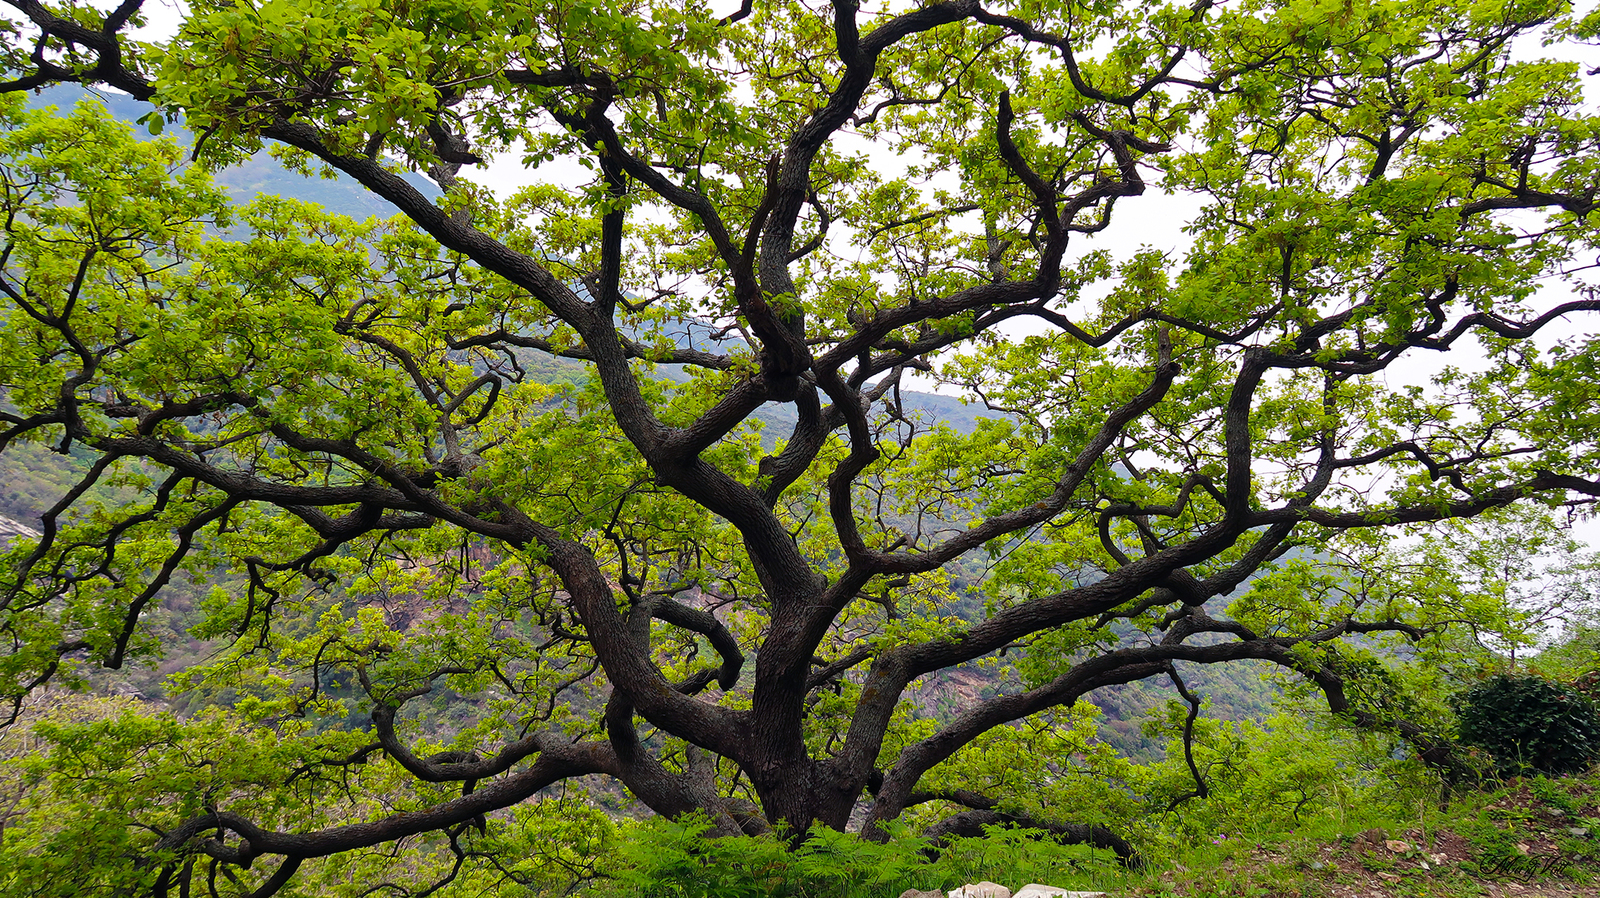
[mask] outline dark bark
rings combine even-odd
[[[970,809],[959,812],[936,823],[924,832],[924,837],[930,840],[935,853],[947,846],[950,837],[982,837],[988,827],[1011,825],[1040,831],[1056,841],[1066,845],[1085,845],[1113,851],[1124,866],[1134,868],[1142,866],[1143,862],[1135,848],[1125,839],[1102,825],[1062,823],[1044,820],[1025,814],[986,810]]]

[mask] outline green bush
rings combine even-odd
[[[1552,775],[1567,775],[1583,771],[1600,758],[1600,719],[1591,703],[1570,690],[1538,678],[1498,675],[1455,697],[1460,741],[1484,749],[1491,755],[1500,775],[1518,775],[1536,771]]]
[[[1048,882],[1065,887],[1089,888],[1125,875],[1109,852],[1057,844],[1038,831],[996,827],[981,837],[955,838],[938,856],[930,856],[926,842],[897,827],[885,845],[864,841],[854,835],[818,827],[796,847],[780,835],[708,838],[709,820],[692,817],[677,821],[655,818],[628,826],[606,875],[584,893],[592,898],[631,898],[642,895],[666,898],[880,898],[910,888],[946,890],[970,881]]]

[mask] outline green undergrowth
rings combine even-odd
[[[1449,802],[1421,801],[1411,813],[1359,814],[1316,827],[1261,834],[1256,838],[1221,839],[1173,854],[1138,876],[1102,880],[1101,889],[1127,898],[1236,898],[1242,896],[1309,898],[1368,895],[1402,898],[1464,898],[1502,894],[1510,883],[1527,896],[1591,894],[1600,884],[1600,775],[1592,772],[1574,777],[1514,779],[1492,788],[1456,795]]]
[[[1249,832],[1218,832],[1210,837],[1163,838],[1154,823],[1145,838],[1148,860],[1140,869],[1124,869],[1109,852],[1056,844],[1019,829],[993,829],[983,838],[958,839],[935,857],[923,842],[903,832],[881,846],[829,831],[815,833],[796,851],[778,837],[708,839],[705,824],[651,820],[620,830],[604,875],[580,891],[593,898],[648,895],[672,898],[894,898],[907,888],[947,890],[966,882],[991,880],[1016,888],[1031,881],[1131,898],[1337,898],[1350,895],[1380,895],[1389,898],[1463,898],[1501,894],[1506,884],[1516,884],[1528,896],[1584,894],[1600,885],[1600,774],[1571,777],[1514,779],[1495,788],[1456,795],[1442,806],[1437,795],[1399,795],[1389,805],[1358,808],[1341,817],[1324,817],[1299,826]]]
[[[856,898],[860,896],[897,896],[906,888],[947,890],[970,881],[1045,882],[1084,889],[1120,874],[1111,853],[1039,840],[1034,832],[998,828],[981,838],[957,839],[935,856],[925,842],[901,832],[885,844],[868,843],[851,834],[819,829],[795,850],[778,836],[707,839],[703,822],[674,822],[656,818],[631,829],[616,848],[617,865],[606,879],[592,885],[581,894],[601,898],[647,895],[675,898]]]

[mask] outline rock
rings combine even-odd
[[[18,539],[32,539],[42,536],[39,531],[6,517],[0,517],[0,549],[6,548],[8,544]]]
[[[1009,888],[989,881],[985,881],[975,884],[967,884],[948,893],[948,898],[1012,898],[1012,893]]]
[[[906,889],[898,898],[945,898],[944,894],[939,890],[928,890]]]
[[[1355,836],[1352,842],[1352,847],[1357,851],[1362,853],[1375,852],[1386,847],[1384,843],[1388,840],[1386,832],[1380,829],[1369,829]]]
[[[1105,892],[1073,891],[1035,883],[1030,883],[1013,894],[1012,898],[1104,898]]]
[[[1403,841],[1397,840],[1386,840],[1385,845],[1391,851],[1397,853],[1403,853],[1412,850],[1412,846]]]

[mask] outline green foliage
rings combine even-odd
[[[1585,770],[1600,757],[1600,716],[1590,702],[1566,688],[1533,676],[1496,675],[1454,697],[1461,741],[1488,751],[1501,775],[1518,775],[1532,770],[1560,776]]]
[[[109,894],[231,876],[242,894],[265,885],[274,856],[304,894],[547,892],[585,883],[637,893],[847,895],[986,875],[1025,844],[1016,832],[956,844],[931,863],[903,833],[882,846],[836,833],[869,814],[868,835],[949,814],[951,798],[1051,820],[1110,825],[1175,858],[1190,844],[1339,820],[1433,784],[1391,734],[1423,742],[1451,681],[1546,638],[1587,573],[1537,556],[1573,554],[1547,510],[1600,495],[1600,340],[1534,340],[1600,308],[1593,268],[1600,131],[1577,68],[1522,47],[1596,32],[1558,0],[937,3],[918,7],[758,2],[725,19],[702,1],[195,0],[170,41],[126,39],[120,14],[46,0],[0,18],[5,87],[109,83],[141,102],[138,136],[88,103],[62,114],[0,99],[0,475],[64,457],[0,498],[41,518],[0,560],[0,695],[24,711],[42,686],[94,686],[97,669],[207,658],[168,680],[181,716],[134,704],[23,715],[30,748],[3,762],[11,805],[0,874]],[[1201,664],[1270,663],[1343,716],[1200,722],[1151,685]],[[350,176],[403,215],[359,220],[295,199],[260,195],[236,208],[206,170],[241,163],[247,193],[273,180],[249,161],[265,143],[290,170]],[[1195,208],[1182,249],[1099,243],[1159,190]],[[1112,750],[1085,696],[1121,686],[1120,725],[1156,704],[1141,747],[1167,743],[1166,758],[1143,766]],[[995,413],[969,427],[940,426],[901,395],[913,371]],[[1477,343],[1482,351],[1414,386],[1384,376],[1417,354]],[[521,161],[528,184],[496,195],[477,165]],[[642,805],[670,818],[633,826],[606,813]],[[769,824],[807,837],[711,838]],[[1028,849],[1063,870],[1088,850]],[[1221,703],[1228,679],[1192,677]]]
[[[175,856],[156,849],[161,837],[184,820],[224,803],[273,827],[348,825],[421,810],[445,797],[449,790],[425,785],[413,790],[404,771],[389,761],[360,762],[351,758],[367,742],[365,733],[296,718],[264,727],[231,710],[211,708],[183,719],[130,698],[87,698],[55,694],[32,699],[20,721],[0,736],[0,895],[60,898],[148,894]],[[473,850],[503,852],[507,858],[504,875],[477,872],[454,884],[457,896],[496,886],[554,895],[601,874],[595,867],[610,858],[617,824],[582,796],[529,804],[489,820],[464,839]],[[354,898],[379,879],[417,892],[448,877],[452,860],[446,847],[427,839],[395,850],[351,853],[306,865],[293,896]],[[232,872],[242,894],[260,885],[272,871],[265,866]]]
[[[1182,852],[1184,844],[1238,840],[1253,843],[1292,831],[1334,832],[1352,820],[1403,813],[1437,789],[1437,780],[1390,735],[1353,729],[1338,719],[1297,708],[1275,713],[1258,722],[1197,721],[1194,758],[1207,786],[1207,797],[1187,798],[1172,808],[1173,800],[1192,795],[1196,785],[1182,755],[1181,725],[1185,708],[1174,703],[1163,717],[1151,721],[1150,730],[1168,737],[1166,760],[1147,766],[1139,780],[1150,812],[1163,813],[1162,821],[1148,830],[1149,850],[1160,857]]]
[[[796,845],[778,836],[711,839],[705,836],[710,827],[706,820],[656,820],[625,828],[608,878],[586,892],[596,898],[655,895],[677,898],[865,898],[898,893],[908,887],[945,890],[980,880],[1080,884],[1118,875],[1115,863],[1086,849],[1056,845],[1036,831],[996,827],[982,837],[952,839],[950,845],[936,854],[929,852],[927,843],[898,828],[892,839],[879,845],[828,829],[814,831]]]

